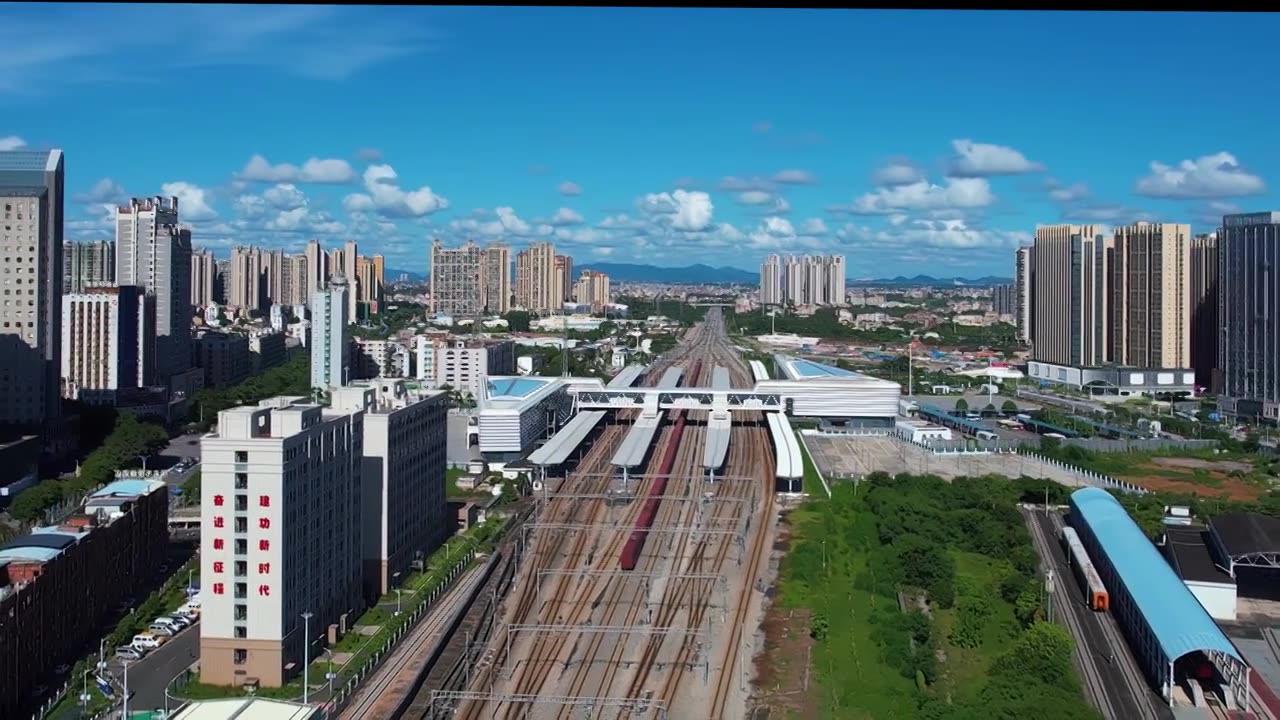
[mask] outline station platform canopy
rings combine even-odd
[[[528,456],[529,464],[537,466],[558,465],[564,463],[573,452],[586,438],[605,416],[605,411],[584,411],[578,413],[548,441]]]

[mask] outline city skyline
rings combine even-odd
[[[235,244],[302,252],[313,237],[329,247],[353,239],[365,253],[386,255],[388,268],[426,274],[430,243],[507,242],[515,255],[534,241],[549,241],[580,264],[605,261],[682,267],[696,262],[754,270],[767,254],[846,254],[849,277],[928,274],[1013,277],[1011,248],[1031,241],[1037,225],[1063,222],[1121,226],[1139,221],[1190,224],[1193,234],[1214,231],[1224,213],[1266,211],[1278,205],[1268,178],[1280,155],[1268,138],[1264,112],[1222,114],[1209,98],[1245,95],[1266,81],[1262,49],[1278,25],[1271,16],[927,12],[406,8],[171,6],[162,9],[174,32],[151,38],[124,31],[156,8],[87,6],[74,19],[58,18],[51,7],[13,5],[0,12],[9,57],[0,58],[1,147],[59,148],[68,156],[66,240],[110,240],[112,208],[134,197],[177,195],[197,246],[226,256]],[[182,101],[182,132],[165,137],[164,152],[138,153],[145,136],[130,112],[171,112],[170,101],[116,92],[120,84],[141,89],[175,81],[207,88]],[[1208,36],[1233,37],[1228,54],[1148,53],[1116,46],[1108,37],[1154,34],[1190,49]],[[1123,107],[1137,97],[1163,97],[1166,113],[1159,123],[1126,118]],[[1078,40],[1071,63],[1037,51],[1044,36],[1065,33]],[[951,70],[944,47],[956,37],[966,38],[966,63]],[[340,104],[333,112],[296,113],[318,96]],[[199,25],[207,38],[193,45],[177,43],[178,30]],[[410,77],[431,77],[431,93],[404,92]],[[340,29],[348,50],[337,57],[324,50]],[[601,31],[622,24],[636,31],[600,42]],[[169,53],[175,71],[154,67],[154,50]],[[100,112],[129,96],[129,113]],[[348,108],[379,108],[378,122]],[[580,62],[601,46],[610,51],[596,62]],[[253,113],[225,112],[242,104]]]

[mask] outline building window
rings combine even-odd
[[[237,517],[235,520],[235,533],[243,533],[247,532],[247,518],[241,517]]]
[[[235,463],[248,463],[248,455],[247,451],[235,451]]]
[[[234,637],[238,639],[242,639],[247,638],[247,628],[242,625],[236,625],[234,628]]]
[[[247,561],[236,561],[235,566],[235,577],[245,577],[247,574]]]
[[[234,597],[237,599],[247,599],[247,583],[236,583],[234,587]]]
[[[237,621],[242,621],[247,620],[248,611],[247,610],[247,605],[241,604],[236,604],[234,607],[234,619]]]
[[[234,484],[235,489],[239,490],[248,489],[248,477],[247,473],[236,473],[234,481],[235,485]]]
[[[239,494],[235,496],[235,508],[236,512],[246,512],[248,507],[248,502],[247,495]]]
[[[235,539],[235,554],[239,556],[243,555],[247,555],[248,541],[245,539]]]
[[[244,665],[247,661],[247,650],[245,649],[235,648],[237,649],[233,649],[233,663],[237,665]]]

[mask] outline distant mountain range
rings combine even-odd
[[[846,285],[855,286],[953,286],[957,285],[972,286],[987,286],[1013,283],[1011,278],[992,276],[986,276],[974,279],[956,277],[948,278],[936,278],[925,275],[918,275],[913,277],[898,276],[890,279],[869,279],[861,278],[848,280]]]
[[[673,284],[727,284],[754,285],[759,282],[759,273],[731,267],[713,267],[702,264],[680,267],[662,267],[643,264],[613,263],[589,263],[575,267],[575,273],[585,270],[593,270],[605,273],[615,282],[660,283]],[[937,278],[925,275],[918,275],[910,278],[903,276],[885,279],[850,278],[846,283],[850,286],[984,286],[1011,283],[1011,278],[988,276],[973,279],[952,277],[948,278]],[[427,274],[388,268],[385,272],[387,279],[397,279],[403,274],[407,274],[412,281],[427,281]]]
[[[626,282],[683,284],[757,284],[760,274],[730,267],[715,268],[701,264],[682,267],[662,267],[640,264],[608,263],[591,263],[575,267],[575,273],[581,270],[594,270],[607,274],[612,281]]]

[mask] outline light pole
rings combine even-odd
[[[193,582],[194,568],[189,570],[188,576],[187,591],[188,599],[193,593]]]
[[[81,717],[83,718],[86,714],[88,705],[91,699],[88,689],[88,676],[92,671],[91,669],[87,669],[82,673],[83,685],[83,691],[80,696],[81,706]]]
[[[401,588],[397,587],[398,588],[394,588],[396,595],[397,602],[396,609],[393,616],[399,617],[401,614]]]
[[[122,718],[129,718],[129,700],[128,677],[130,662],[126,660],[122,662],[123,668],[122,697],[123,695],[122,710]]]
[[[335,675],[333,671],[333,665],[332,652],[331,648],[326,647],[325,652],[327,656],[328,666],[327,678],[329,683],[329,700],[332,701],[333,697],[333,682],[335,678]]]
[[[304,657],[303,680],[303,705],[308,704],[309,694],[309,646],[310,642],[309,627],[309,622],[314,613],[306,611],[300,615],[304,620]]]

